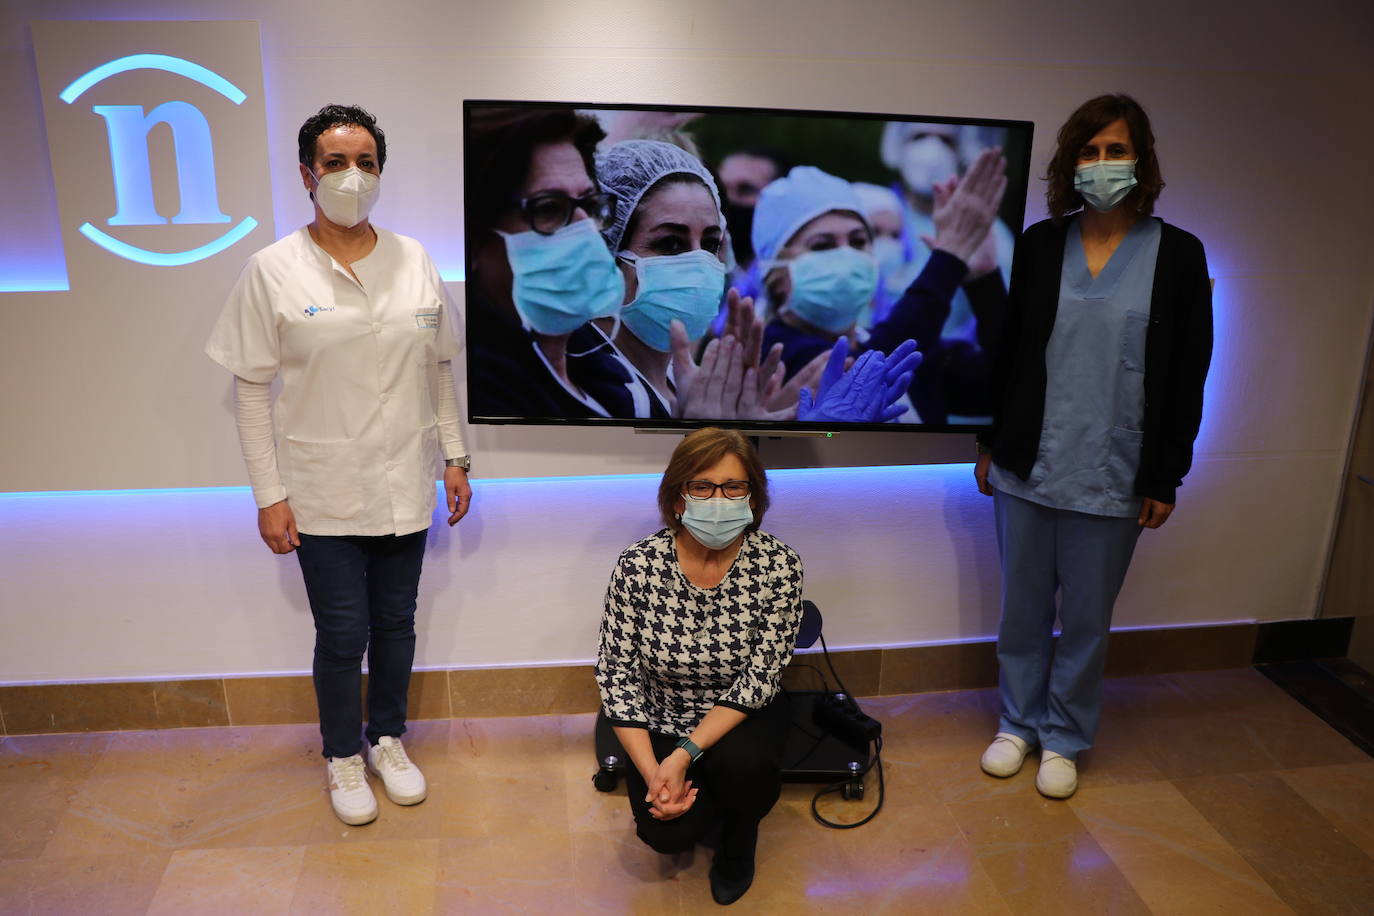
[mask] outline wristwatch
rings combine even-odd
[[[460,468],[466,471],[470,471],[471,467],[471,459],[470,454],[455,458],[449,458],[445,460],[446,467],[455,468]]]
[[[676,743],[676,747],[684,749],[689,755],[691,763],[695,763],[703,754],[704,750],[699,747],[688,737],[683,737]]]

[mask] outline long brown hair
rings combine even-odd
[[[676,447],[663,474],[658,491],[658,503],[663,524],[675,533],[683,528],[676,516],[676,505],[686,483],[697,475],[721,461],[728,454],[735,454],[744,466],[750,486],[750,497],[754,518],[745,531],[757,530],[770,504],[766,472],[751,441],[737,430],[707,427],[690,432]]]
[[[1146,111],[1134,98],[1124,94],[1109,94],[1096,97],[1082,104],[1061,127],[1057,136],[1057,145],[1045,176],[1047,209],[1052,220],[1058,223],[1084,206],[1084,199],[1074,188],[1074,177],[1080,151],[1101,129],[1118,120],[1125,119],[1137,159],[1135,170],[1136,184],[1121,204],[1142,217],[1153,214],[1154,205],[1165,185],[1154,148],[1154,138]]]

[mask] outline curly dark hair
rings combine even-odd
[[[1052,220],[1058,223],[1084,206],[1084,199],[1074,188],[1074,177],[1080,151],[1101,129],[1118,120],[1125,119],[1137,157],[1135,176],[1137,183],[1121,204],[1143,217],[1153,213],[1154,205],[1165,185],[1154,148],[1154,138],[1146,111],[1134,98],[1124,94],[1108,94],[1093,98],[1081,105],[1059,129],[1056,147],[1045,176],[1047,209]]]
[[[525,182],[534,148],[542,144],[569,142],[578,150],[589,177],[596,183],[594,156],[597,145],[606,135],[597,121],[570,108],[473,108],[467,127],[465,169],[470,179],[466,189],[468,213],[472,215],[472,228],[485,229],[493,225]]]
[[[298,148],[299,162],[309,168],[313,167],[318,138],[326,131],[341,126],[357,126],[367,130],[373,137],[377,146],[378,172],[383,170],[387,157],[385,134],[378,125],[374,116],[361,107],[334,104],[330,104],[323,107],[304,122],[298,133]]]

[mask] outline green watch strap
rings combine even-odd
[[[676,747],[684,749],[689,755],[691,762],[694,763],[701,757],[704,752],[701,748],[691,741],[689,737],[683,737],[677,742]]]

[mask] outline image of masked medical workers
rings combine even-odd
[[[795,417],[796,393],[785,403],[779,352],[759,364],[758,353],[746,353],[746,345],[762,340],[747,333],[754,323],[751,304],[730,293],[731,311],[745,323],[728,322],[725,336],[708,344],[699,359],[692,354],[727,301],[724,218],[714,178],[695,155],[671,143],[653,140],[625,140],[597,155],[597,179],[616,200],[615,210],[601,232],[624,273],[626,294],[616,323],[604,318],[595,324],[614,337],[614,350],[642,384],[643,401],[637,404],[635,416],[722,420],[727,419],[784,420]]]
[[[983,150],[999,146],[1000,137],[994,128],[933,122],[890,122],[885,125],[879,144],[882,162],[898,176],[893,188],[903,201],[902,260],[905,266],[893,275],[893,284],[900,288],[916,277],[930,256],[931,250],[924,238],[934,235],[935,188],[963,174]],[[976,341],[976,319],[973,305],[963,291],[957,291],[941,336]],[[998,218],[991,227],[996,261],[1004,285],[1009,284],[1015,233]]]
[[[226,301],[205,352],[234,375],[237,424],[264,543],[276,554],[297,553],[316,630],[313,671],[330,803],[344,824],[365,825],[379,815],[367,773],[378,775],[389,799],[399,805],[418,805],[427,795],[426,779],[402,746],[416,636],[414,626],[417,590],[436,497],[435,480],[441,460],[451,526],[467,513],[471,496],[451,364],[458,351],[451,322],[453,308],[437,270],[419,243],[370,223],[387,155],[386,138],[369,112],[330,104],[303,123],[298,136],[300,177],[314,205],[314,221],[253,255]],[[369,667],[364,734],[359,698],[364,654]]]
[[[625,273],[626,296],[617,327],[606,318],[595,323],[607,333],[614,333],[614,352],[624,359],[650,399],[635,415],[717,420],[792,420],[803,400],[801,390],[784,391],[780,344],[761,355],[762,331],[750,301],[725,290],[724,220],[714,179],[697,157],[670,142],[628,139],[597,155],[597,175],[604,189],[615,195],[617,209],[602,233]],[[873,406],[859,394],[868,392],[875,401],[887,395],[888,374],[912,371],[916,360],[902,364],[903,352],[890,367],[882,358],[853,378],[825,378],[804,396],[807,411],[815,421],[863,422],[889,407],[890,400]],[[708,342],[698,362],[691,346],[703,338],[724,301],[729,303],[724,337]],[[860,380],[884,384],[871,390],[857,386]]]
[[[861,313],[858,324],[863,327],[868,327],[885,317],[914,277],[907,267],[903,245],[903,202],[893,189],[879,185],[855,181],[854,186],[862,207],[862,213],[869,225],[873,235],[872,250],[878,269],[878,284],[872,303]]]
[[[899,419],[909,422],[941,422],[942,408],[936,399],[942,363],[934,359],[951,298],[978,259],[1005,186],[1005,163],[999,151],[990,150],[980,157],[966,179],[946,187],[937,216],[933,257],[885,318],[868,328],[859,327],[860,316],[872,303],[878,284],[878,265],[872,249],[873,233],[863,213],[863,204],[851,183],[812,166],[800,166],[762,190],[755,215],[753,241],[763,276],[769,318],[764,333],[764,347],[782,343],[784,366],[802,365],[818,353],[830,350],[841,336],[848,338],[853,356],[872,349],[891,356],[906,341],[914,341],[925,357],[910,388],[911,406]],[[922,391],[934,392],[922,404]]]
[[[1078,788],[1080,755],[1093,746],[1101,712],[1103,673],[1112,612],[1141,530],[1163,526],[1173,510],[1177,491],[1190,467],[1212,347],[1211,291],[1204,248],[1198,238],[1152,215],[1163,184],[1148,116],[1134,98],[1107,94],[1085,102],[1061,127],[1047,173],[1047,220],[1027,228],[1018,243],[1003,343],[998,353],[998,399],[991,431],[981,435],[975,476],[979,491],[992,496],[1003,579],[1001,622],[998,637],[1000,720],[980,765],[990,776],[1011,777],[1036,748],[1040,750],[1036,789],[1049,798],[1067,798]],[[1061,636],[1053,638],[1056,615],[1061,623]]]
[[[565,109],[482,109],[472,113],[465,166],[475,178],[467,184],[468,240],[468,365],[470,410],[474,415],[491,418],[634,417],[636,379],[605,349],[603,338],[588,322],[619,313],[625,292],[623,276],[599,231],[614,211],[614,199],[596,183],[593,158],[604,131],[593,118]]]
[[[626,776],[628,800],[640,840],[665,856],[690,851],[700,842],[716,847],[708,877],[715,903],[729,905],[747,893],[755,876],[760,823],[780,797],[782,757],[791,720],[787,695],[780,688],[782,670],[791,658],[802,613],[803,566],[795,550],[759,529],[769,506],[768,478],[755,449],[741,432],[707,427],[688,433],[674,450],[657,490],[662,529],[628,546],[616,564],[606,593],[595,672],[604,712],[629,759]]]
[[[764,146],[749,146],[729,152],[721,158],[716,170],[729,237],[735,262],[730,274],[730,284],[744,296],[760,301],[761,285],[755,265],[755,254],[752,244],[752,223],[758,197],[763,187],[790,171],[791,163],[781,150]]]

